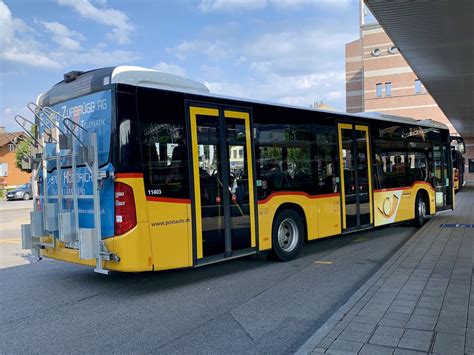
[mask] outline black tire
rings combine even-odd
[[[415,218],[413,224],[417,227],[422,227],[426,220],[427,203],[425,199],[421,193],[418,193],[416,197],[415,204],[414,209],[415,207]]]
[[[290,209],[280,211],[277,216],[274,218],[272,230],[272,253],[275,258],[281,261],[289,261],[295,258],[299,253],[304,243],[305,237],[305,231],[303,218],[295,211]],[[279,231],[281,238],[279,241]]]
[[[27,192],[26,191],[23,195],[23,200],[29,200],[30,198],[30,194]]]

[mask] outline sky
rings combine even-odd
[[[187,77],[204,83],[213,93],[306,107],[321,101],[345,112],[344,45],[359,38],[358,0],[0,0],[0,125],[10,130],[19,130],[12,118],[17,114],[32,117],[25,105],[63,78],[63,74],[72,70],[89,70],[106,66],[125,65],[141,66]]]

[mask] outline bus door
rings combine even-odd
[[[452,184],[451,151],[449,146],[445,144],[435,144],[433,145],[434,167],[434,182],[435,192],[436,210],[438,211],[452,208],[453,193]]]
[[[195,264],[204,264],[256,252],[256,224],[255,219],[256,204],[254,192],[252,137],[250,126],[250,111],[218,106],[200,106],[188,102],[187,111],[189,116],[191,143],[193,179],[193,220],[194,256]]]
[[[338,126],[341,191],[342,221],[343,231],[352,231],[371,226],[373,223],[371,157],[369,139],[369,130],[368,126],[343,123],[339,123]]]

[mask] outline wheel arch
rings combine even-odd
[[[427,210],[427,215],[431,215],[430,199],[429,194],[427,190],[423,188],[421,188],[417,191],[417,195],[421,195],[424,200],[426,204]]]
[[[304,232],[304,241],[307,242],[308,240],[308,227],[306,215],[304,209],[299,204],[290,202],[285,202],[278,206],[273,216],[272,224],[272,228],[276,218],[281,211],[289,209],[293,210],[300,215],[300,216],[303,220]]]

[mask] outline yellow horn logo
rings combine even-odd
[[[382,210],[379,206],[378,209],[385,218],[389,218],[393,216],[396,211],[398,205],[399,199],[394,193],[392,200],[390,202],[390,197],[386,197],[383,202],[382,206]]]

